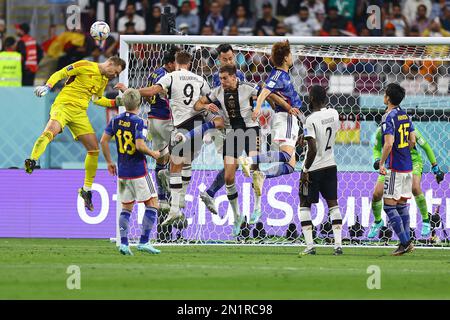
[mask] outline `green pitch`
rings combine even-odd
[[[417,250],[411,254],[400,257],[390,257],[391,249],[344,248],[344,256],[332,256],[332,248],[318,248],[318,256],[298,257],[299,247],[209,246],[156,246],[163,251],[159,256],[140,253],[134,248],[134,256],[121,256],[114,245],[105,240],[17,239],[0,239],[0,299],[208,299],[427,299],[450,299],[450,250]],[[371,265],[379,266],[381,273],[381,290],[368,290],[367,285],[367,268]],[[67,269],[72,264],[80,267],[81,290],[68,290],[66,284],[68,276]]]

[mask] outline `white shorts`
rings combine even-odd
[[[161,151],[167,147],[170,143],[171,135],[174,130],[174,127],[171,119],[168,120],[164,120],[152,118],[148,118],[148,131],[151,136],[152,144],[152,149],[155,150]]]
[[[383,198],[398,200],[404,198],[408,199],[412,197],[412,172],[398,172],[387,170],[387,173],[385,177]]]
[[[273,141],[279,145],[280,147],[285,145],[295,147],[297,142],[299,129],[299,122],[297,117],[290,115],[286,112],[279,112],[274,114],[274,116],[271,127],[272,131],[272,137]]]
[[[144,177],[133,179],[123,179],[119,178],[119,194],[120,200],[122,204],[128,204],[136,202],[145,202],[153,198],[157,198],[157,193],[151,176],[152,175],[148,174]]]

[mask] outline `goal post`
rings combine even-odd
[[[202,76],[212,85],[212,76],[218,69],[216,47],[223,43],[232,45],[236,55],[236,66],[245,74],[247,81],[257,84],[265,80],[271,70],[270,59],[271,46],[274,42],[289,40],[295,63],[290,71],[292,81],[303,102],[303,109],[307,110],[309,88],[316,84],[326,86],[329,104],[340,112],[340,125],[335,153],[338,169],[338,201],[343,217],[343,244],[385,245],[395,243],[396,237],[389,228],[385,228],[373,239],[368,239],[367,234],[373,219],[371,208],[372,194],[378,175],[373,168],[372,150],[375,132],[384,110],[383,91],[388,82],[396,82],[405,87],[407,94],[402,104],[431,147],[442,170],[446,173],[450,166],[450,37],[276,37],[220,36],[125,35],[120,37],[120,57],[127,62],[127,69],[120,74],[120,82],[135,88],[146,86],[149,73],[161,65],[164,52],[175,44],[193,55],[192,71]],[[259,244],[299,244],[303,242],[298,211],[298,185],[302,160],[297,161],[296,171],[292,174],[266,180],[262,201],[263,214],[258,224],[245,228],[237,239],[231,236],[233,216],[223,189],[216,194],[216,205],[219,209],[219,217],[210,213],[199,199],[199,193],[208,187],[222,166],[213,143],[205,143],[198,158],[194,161],[192,178],[186,197],[186,209],[187,226],[174,225],[169,235],[162,237],[155,226],[151,238],[160,243],[201,244],[217,243],[224,244],[246,243]],[[419,246],[450,247],[448,234],[450,227],[450,197],[449,176],[440,185],[434,180],[427,154],[418,146],[419,153],[423,161],[422,190],[426,198],[433,231],[430,237],[421,237],[422,217],[413,198],[409,201],[412,232]],[[317,244],[330,244],[333,240],[326,204],[322,200],[311,210]],[[236,179],[242,214],[249,217],[253,208],[251,182],[238,171]],[[265,105],[260,118],[264,151],[275,147],[271,142],[270,127],[273,111]],[[139,238],[139,222],[142,218],[144,208],[136,207],[131,224],[132,238]],[[142,112],[144,118],[150,107],[144,102]],[[119,198],[117,204],[117,216],[121,215]],[[154,161],[149,161],[150,168],[154,169]],[[117,229],[117,244],[121,240]],[[387,222],[384,212],[383,219]]]

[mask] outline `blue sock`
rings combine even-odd
[[[290,164],[286,163],[279,163],[275,165],[264,171],[266,178],[274,178],[283,175],[290,174],[294,172],[294,169]]]
[[[159,171],[166,169],[167,165],[163,165],[156,163],[155,169],[155,173],[157,184],[158,201],[159,200],[166,200],[168,199],[167,194],[163,188],[161,184],[161,182],[158,176]]]
[[[213,182],[210,186],[206,191],[207,192],[209,196],[214,197],[217,192],[225,185],[225,178],[224,180],[225,171],[223,168],[216,176]]]
[[[213,122],[207,122],[200,126],[198,126],[193,129],[186,134],[187,139],[192,139],[196,136],[203,136],[204,133],[210,129],[216,128],[215,127],[215,123]]]
[[[280,162],[287,163],[290,161],[291,157],[289,154],[283,151],[282,152],[270,151],[268,153],[262,154],[255,156],[252,157],[253,163],[265,163]]]
[[[402,220],[403,226],[404,229],[408,236],[408,242],[410,239],[410,219],[408,206],[405,204],[398,204],[396,207],[398,213]]]
[[[129,224],[130,220],[131,212],[127,210],[122,210],[122,211],[119,218],[119,226],[120,230],[121,244],[128,245],[128,238]]]
[[[389,221],[400,241],[403,245],[406,245],[409,240],[409,232],[405,232],[405,230],[403,226],[403,222],[397,210],[396,206],[384,205],[384,209],[389,218]]]
[[[153,207],[146,207],[146,210],[144,214],[142,225],[142,230],[140,240],[140,244],[144,244],[148,242],[149,240],[150,233],[155,222],[156,222],[157,214],[157,209]]]

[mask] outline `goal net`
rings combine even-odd
[[[340,124],[335,151],[338,170],[338,200],[343,218],[343,244],[378,245],[396,244],[396,239],[383,211],[382,216],[386,226],[372,240],[367,237],[373,218],[371,207],[372,195],[378,176],[374,168],[372,151],[376,131],[384,111],[383,92],[387,83],[396,82],[406,88],[406,97],[402,104],[432,149],[442,170],[447,171],[450,164],[450,88],[449,84],[450,54],[449,38],[359,38],[330,37],[304,38],[168,36],[121,36],[120,56],[127,61],[128,68],[121,76],[121,81],[134,88],[146,87],[150,72],[161,65],[164,52],[174,45],[190,52],[194,58],[191,70],[205,78],[212,86],[212,76],[219,68],[218,55],[215,49],[221,43],[232,44],[236,57],[236,66],[245,74],[247,81],[257,84],[265,80],[272,69],[270,62],[271,45],[277,41],[289,39],[294,60],[290,73],[296,89],[302,98],[304,112],[308,115],[308,88],[317,84],[327,88],[328,104],[340,113]],[[270,244],[301,244],[303,240],[299,217],[299,202],[298,189],[302,164],[301,149],[297,149],[298,162],[294,173],[265,181],[262,199],[262,216],[258,223],[243,228],[239,237],[232,237],[233,215],[223,187],[214,197],[220,215],[212,215],[199,198],[199,193],[207,188],[223,166],[221,156],[207,136],[199,157],[194,161],[192,179],[187,192],[184,223],[177,223],[166,229],[154,228],[152,240],[161,243],[206,244],[212,243],[231,244],[237,243]],[[439,184],[435,180],[427,154],[418,146],[423,165],[421,187],[426,199],[433,233],[427,237],[421,237],[422,217],[413,197],[409,202],[411,232],[418,245],[448,247],[450,222],[450,198],[449,177]],[[317,244],[333,244],[333,235],[326,205],[322,199],[312,210],[315,240]],[[250,179],[244,177],[239,168],[236,179],[241,210],[248,219],[253,209],[253,193]],[[271,122],[274,112],[266,104],[259,119],[262,130],[262,151],[277,147],[271,143]],[[136,208],[132,219],[131,238],[138,239],[144,210],[142,206]],[[143,102],[142,114],[145,119],[150,106]],[[149,165],[152,170],[155,164],[152,160]],[[164,216],[160,213],[160,223]],[[118,200],[118,216],[120,211]]]

